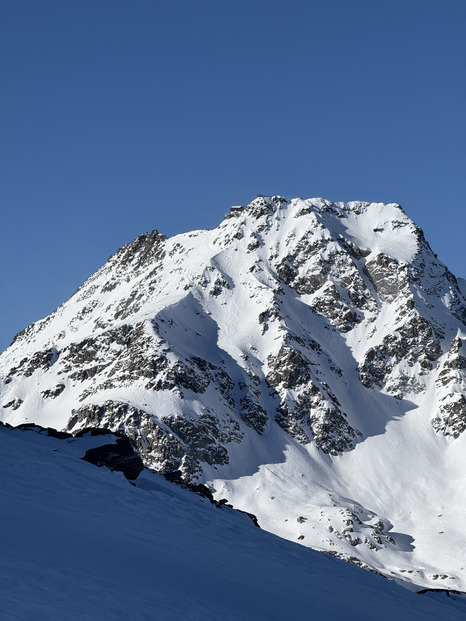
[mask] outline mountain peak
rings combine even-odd
[[[455,453],[454,480],[464,460],[460,448],[466,440],[466,368],[461,347],[466,335],[466,302],[453,275],[436,259],[422,233],[397,204],[360,202],[336,203],[320,198],[310,199],[258,196],[247,207],[235,206],[217,228],[182,234],[167,239],[155,229],[121,248],[62,305],[47,318],[27,328],[0,357],[0,409],[3,421],[13,425],[30,422],[74,433],[95,426],[126,435],[146,466],[173,478],[209,485],[217,498],[227,498],[234,506],[257,515],[260,524],[287,538],[349,558],[356,557],[364,565],[417,585],[432,586],[440,564],[447,564],[445,583],[456,587],[466,579],[460,563],[429,547],[438,535],[424,524],[426,507],[448,506],[452,465],[449,447]],[[461,539],[459,514],[449,509],[447,541]],[[429,568],[406,575],[403,566],[409,556],[410,564]],[[434,455],[437,469],[425,476]],[[408,535],[419,539],[412,546]]]

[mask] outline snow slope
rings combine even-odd
[[[215,230],[197,231],[167,239],[154,230],[122,248],[67,301],[51,315],[22,332],[0,357],[0,417],[11,425],[32,422],[76,433],[90,426],[126,433],[147,467],[177,479],[208,484],[218,500],[225,498],[237,508],[256,514],[262,528],[303,545],[333,553],[390,576],[414,589],[431,588],[466,591],[465,553],[466,473],[466,302],[459,283],[433,253],[420,230],[397,204],[335,203],[322,199],[285,199],[281,197],[259,197],[242,211],[229,214]]]
[[[10,621],[90,621],[100,620],[215,621],[279,621],[306,617],[331,619],[430,620],[452,620],[464,618],[464,600],[458,597],[416,595],[376,575],[278,538],[256,528],[248,518],[226,508],[219,510],[206,500],[164,480],[160,475],[144,471],[132,486],[118,473],[94,466],[79,459],[92,446],[102,444],[104,438],[87,436],[70,440],[61,440],[30,431],[21,431],[0,427],[0,452],[4,474],[0,482],[2,549],[0,564],[0,618]]]

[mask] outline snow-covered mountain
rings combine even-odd
[[[466,348],[466,301],[457,280],[440,261],[399,205],[259,197],[246,207],[233,209],[216,229],[197,231],[167,239],[154,230],[122,248],[67,301],[52,314],[21,332],[0,358],[0,409],[2,420],[12,425],[32,422],[75,434],[85,428],[96,427],[126,434],[146,466],[173,479],[209,485],[215,497],[256,515],[262,528],[303,545],[333,553],[419,589],[430,588],[466,591]]]

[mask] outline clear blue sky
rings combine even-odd
[[[424,231],[433,248],[456,275],[466,277],[464,258],[466,175],[466,2],[462,0],[233,0],[0,0],[1,158],[0,350],[7,346],[16,332],[49,313],[63,301],[120,246],[153,227],[168,235],[217,225],[231,204],[247,203],[258,193],[348,200],[397,201]]]

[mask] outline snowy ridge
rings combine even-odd
[[[182,619],[240,621],[279,621],[304,617],[309,613],[309,601],[317,618],[346,618],[372,621],[375,615],[382,621],[434,620],[457,621],[464,618],[465,598],[457,594],[447,599],[444,593],[414,594],[380,577],[293,544],[257,529],[247,517],[223,507],[220,511],[204,499],[146,470],[130,486],[121,473],[94,466],[79,459],[88,451],[115,441],[110,437],[85,435],[70,441],[47,436],[40,430],[19,431],[0,426],[0,450],[5,464],[14,464],[1,479],[3,541],[0,563],[2,618],[11,621],[92,621],[96,619],[178,621]]]
[[[12,425],[31,422],[73,432],[94,426],[126,434],[148,468],[176,478],[209,484],[216,497],[257,515],[261,527],[296,542],[348,558],[415,587],[466,590],[466,573],[464,564],[466,503],[464,482],[466,429],[465,369],[466,303],[456,278],[436,258],[421,232],[397,204],[335,203],[322,199],[285,199],[281,197],[259,197],[244,209],[231,212],[216,229],[192,232],[167,239],[154,230],[122,248],[67,301],[50,316],[26,329],[0,357],[0,410],[2,419]]]

